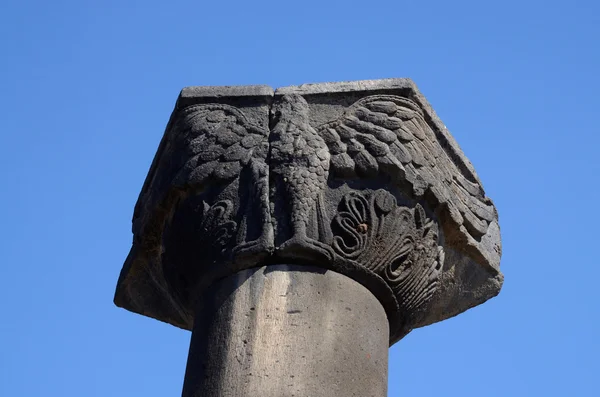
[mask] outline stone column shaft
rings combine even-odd
[[[332,396],[385,397],[387,388],[387,364],[389,337],[389,327],[384,309],[376,298],[364,287],[350,278],[334,272],[311,266],[272,265],[243,271],[228,277],[214,285],[196,315],[191,341],[183,397],[224,397],[228,396],[269,397],[292,396],[328,397]]]

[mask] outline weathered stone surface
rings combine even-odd
[[[119,280],[115,300],[118,306],[192,330],[195,310],[205,298],[204,292],[216,281],[257,266],[285,263],[325,268],[350,277],[367,288],[380,301],[389,319],[390,343],[396,342],[412,329],[451,317],[496,295],[502,286],[500,236],[496,209],[485,193],[474,169],[414,84],[408,78],[342,83],[330,83],[281,88],[274,92],[265,86],[239,87],[195,87],[182,91],[137,204],[133,220],[134,243]]]
[[[268,169],[265,160],[268,150],[269,109],[272,101],[273,89],[263,86],[239,87],[191,87],[182,90],[139,197],[133,216],[134,243],[121,272],[115,297],[115,303],[132,311],[158,319],[186,329],[191,329],[194,315],[191,295],[199,288],[210,285],[212,280],[235,272],[221,251],[225,249],[231,250],[230,233],[235,232],[248,246],[249,240],[256,239],[256,250],[250,251],[253,260],[258,260],[272,250],[264,236],[268,235],[269,222],[268,204],[266,200]],[[240,244],[236,250],[244,250]]]
[[[183,393],[184,397],[242,396],[257,397],[302,396],[320,397],[343,396],[386,397],[389,332],[386,314],[378,300],[365,288],[355,281],[338,273],[311,266],[273,265],[239,272],[216,283],[206,291],[194,325]]]

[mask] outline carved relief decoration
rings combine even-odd
[[[164,248],[162,256],[163,272],[172,289],[182,298],[183,302],[187,302],[194,283],[207,271],[211,271],[210,267],[218,263],[224,263],[228,261],[228,250],[235,244],[234,237],[238,229],[238,225],[233,219],[233,203],[229,200],[221,200],[211,205],[198,197],[194,196],[182,201],[174,214],[174,219],[170,222],[163,235]]]
[[[190,290],[202,279],[206,283],[233,272],[270,262],[317,264],[344,273],[348,264],[374,275],[387,285],[406,329],[417,322],[439,286],[444,257],[439,219],[452,226],[453,239],[466,246],[475,247],[497,216],[492,203],[485,195],[477,178],[447,144],[446,137],[433,130],[419,106],[406,98],[390,95],[372,95],[359,100],[324,124],[312,125],[310,106],[300,94],[279,96],[270,107],[270,126],[259,126],[236,107],[223,104],[199,104],[180,109],[173,119],[159,157],[149,178],[151,187],[145,190],[136,211],[151,213],[146,223],[154,234],[161,226],[162,271],[169,287],[179,294],[182,306],[187,306]],[[399,192],[414,203],[414,207],[400,206],[391,191]],[[343,185],[342,193],[329,193]],[[436,214],[434,220],[426,214]]]
[[[486,196],[477,178],[450,147],[445,137],[436,133],[426,121],[423,112],[417,104],[406,98],[390,95],[374,95],[363,98],[351,106],[337,119],[319,127],[318,131],[326,143],[331,154],[331,168],[334,174],[343,177],[371,178],[380,173],[388,175],[395,181],[408,184],[411,188],[411,194],[416,197],[430,196],[438,205],[443,206],[450,217],[460,228],[466,239],[478,240],[486,233],[490,222],[496,218],[495,210],[490,200]]]
[[[374,272],[385,280],[394,293],[404,322],[413,323],[426,304],[430,300],[439,284],[439,279],[444,259],[443,249],[439,244],[439,235],[437,223],[428,218],[422,206],[418,204],[412,208],[397,205],[395,197],[387,191],[381,189],[366,195],[360,192],[350,192],[343,197],[337,213],[332,222],[333,240],[332,246],[337,254]]]

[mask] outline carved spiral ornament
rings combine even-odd
[[[431,298],[438,286],[444,259],[444,251],[439,242],[438,224],[428,218],[422,206],[418,204],[412,208],[397,205],[395,197],[387,191],[381,189],[366,195],[360,192],[352,192],[345,195],[339,205],[338,211],[332,222],[333,244],[336,254],[374,272],[384,279],[394,293],[405,321],[413,322]]]

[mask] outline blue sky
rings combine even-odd
[[[597,239],[600,164],[597,116],[600,103],[600,3],[593,1],[376,1],[229,2],[173,1],[3,1],[0,5],[0,168],[1,172],[0,239],[1,249],[0,396],[172,396],[181,392],[189,339],[186,331],[113,307],[114,286],[131,242],[130,222],[135,202],[180,88],[192,85],[268,84],[274,87],[310,82],[409,77],[417,83],[473,164],[499,210],[504,249],[501,266],[506,279],[500,296],[455,318],[415,331],[390,349],[389,396],[598,396],[599,316]]]

